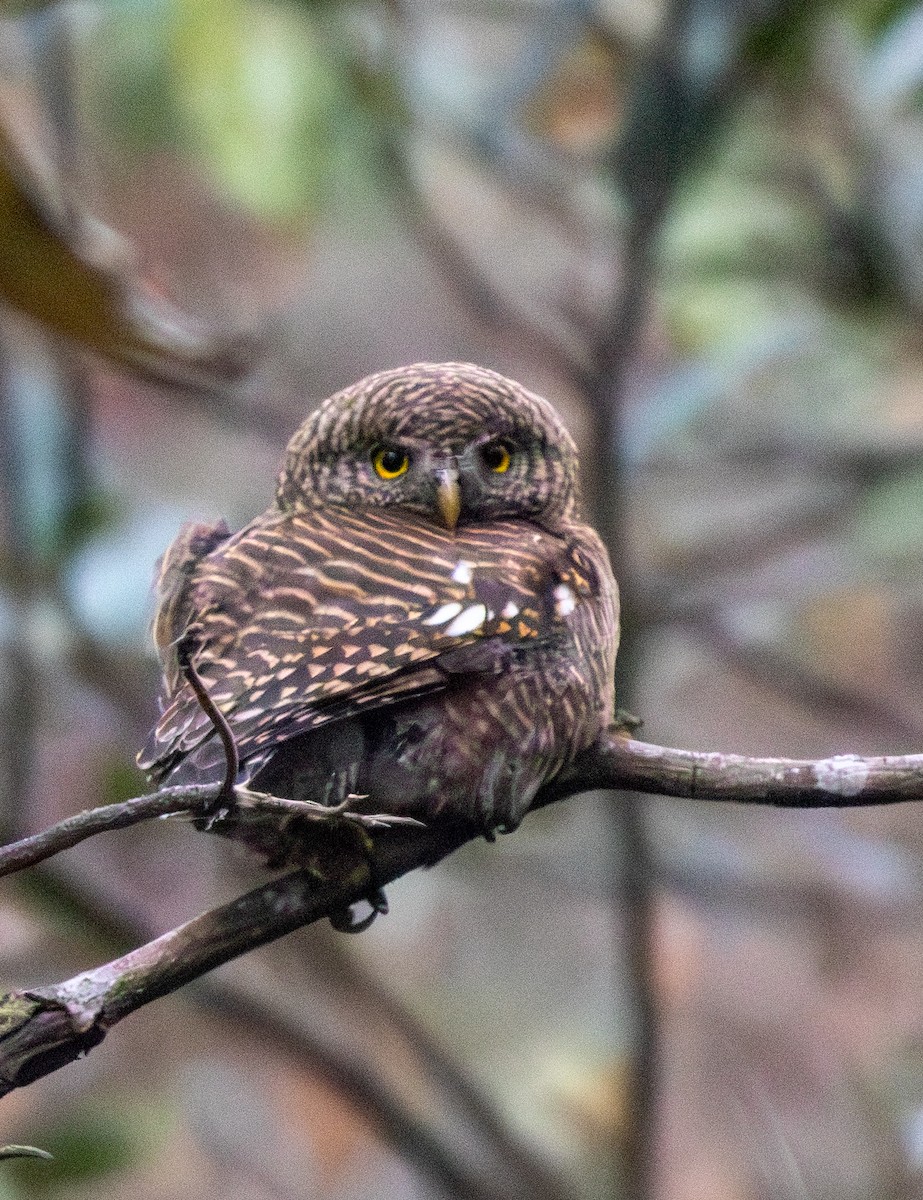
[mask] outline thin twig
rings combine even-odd
[[[0,878],[35,865],[96,835],[167,815],[196,811],[204,804],[215,799],[219,789],[214,785],[197,785],[188,787],[167,788],[155,793],[77,813],[40,832],[0,848]]]
[[[12,1144],[0,1147],[0,1160],[6,1160],[16,1158],[31,1158],[49,1161],[53,1159],[53,1155],[43,1149],[33,1146]]]
[[[221,742],[225,753],[226,763],[225,777],[215,803],[219,807],[223,804],[234,805],[234,790],[240,766],[238,751],[235,738],[228,722],[224,715],[212,700],[200,676],[185,651],[181,650],[180,658],[181,670],[205,715],[209,718]]]
[[[153,793],[74,814],[43,831],[0,848],[0,878],[35,865],[94,836],[154,819],[183,813],[202,818],[212,815],[224,796],[224,785],[202,784],[167,787]],[[242,824],[253,818],[271,817],[278,822],[294,818],[321,823],[339,820],[364,827],[419,827],[422,823],[411,817],[392,815],[369,816],[349,811],[345,806],[330,807],[276,796],[237,787],[231,792],[235,824]],[[224,832],[224,824],[219,819],[209,826],[209,831]]]
[[[597,524],[609,548],[627,614],[635,612],[633,575],[625,535],[628,489],[620,456],[626,384],[649,304],[659,237],[680,183],[697,167],[733,108],[731,101],[741,86],[741,68],[747,35],[797,0],[778,0],[756,14],[742,14],[729,5],[716,7],[711,19],[719,23],[724,60],[713,64],[712,74],[693,79],[688,68],[689,45],[701,37],[702,11],[688,0],[672,0],[664,14],[660,35],[648,54],[629,100],[627,120],[613,164],[617,182],[627,202],[629,216],[622,259],[623,283],[597,339],[593,365],[583,381],[591,420],[590,441],[599,450],[589,465],[588,490]],[[653,1192],[653,1149],[659,1045],[653,963],[653,859],[640,802],[629,794],[617,813],[619,843],[624,845],[623,900],[626,915],[631,1004],[637,1028],[631,1090],[631,1117],[624,1143],[625,1177],[630,1200],[646,1200]],[[624,702],[626,677],[630,693],[634,651],[630,636],[620,652],[619,684]]]

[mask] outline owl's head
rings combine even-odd
[[[309,508],[319,504],[339,504],[351,507],[394,507],[420,514],[453,529],[455,524],[514,517],[531,517],[551,526],[571,514],[577,499],[577,449],[550,403],[499,374],[471,364],[420,364],[374,374],[327,399],[304,423],[289,443],[278,481],[277,502],[281,509]]]

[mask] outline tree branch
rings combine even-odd
[[[446,822],[430,827],[401,827],[377,831],[371,851],[350,825],[316,821],[304,843],[304,867],[204,914],[109,963],[51,987],[14,992],[0,1000],[0,1095],[26,1084],[77,1058],[100,1042],[111,1027],[143,1005],[178,988],[224,962],[312,922],[337,913],[417,867],[432,865],[479,834],[474,826]],[[761,758],[659,747],[611,731],[538,794],[534,808],[592,788],[625,789],[701,800],[765,803],[794,808],[876,805],[923,799],[923,755],[865,757],[840,755],[820,760]],[[98,832],[214,801],[219,787],[174,788],[74,817],[4,851],[7,871],[18,869]],[[257,804],[254,819],[266,820],[268,813]],[[275,809],[291,815],[290,801]]]
[[[151,819],[192,810],[216,798],[219,789],[213,785],[177,788],[167,788],[155,793],[81,812],[65,819],[46,830],[0,848],[0,878],[37,864],[100,833],[127,827]]]
[[[539,795],[544,803],[593,788],[627,789],[660,795],[708,801],[769,804],[789,808],[817,808],[883,805],[923,799],[923,754],[864,757],[847,754],[816,760],[753,757],[719,752],[690,751],[658,746],[611,732],[583,754]]]
[[[227,904],[210,911],[111,962],[51,987],[10,993],[0,1001],[0,1095],[31,1082],[82,1055],[100,1042],[109,1029],[130,1013],[241,954],[276,939],[298,927],[339,912],[417,866],[432,864],[477,834],[472,826],[447,825],[432,829],[384,831],[376,837],[374,859],[358,839],[342,840],[338,829],[316,825],[317,838],[311,838],[314,857],[310,865],[271,882]]]
[[[415,818],[386,814],[369,816],[352,812],[341,806],[333,812],[313,803],[278,797],[244,788],[232,789],[234,812],[225,814],[230,820],[217,816],[216,809],[227,796],[227,783],[168,787],[147,795],[81,812],[65,819],[46,830],[0,848],[0,878],[41,862],[98,834],[126,827],[156,818],[185,813],[194,819],[208,820],[208,831],[231,834],[231,828],[271,817],[280,829],[285,820],[326,821],[332,817],[363,827],[417,826],[421,824]]]

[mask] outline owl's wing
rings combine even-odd
[[[494,522],[449,533],[424,520],[384,512],[267,514],[211,549],[190,572],[182,549],[165,557],[187,565],[180,585],[165,594],[155,624],[165,665],[165,711],[137,761],[160,778],[215,733],[186,681],[176,678],[177,646],[181,644],[233,731],[242,762],[318,725],[444,687],[452,675],[497,670],[512,647],[532,646],[560,634],[570,613],[599,586],[587,558],[555,536],[523,521]]]

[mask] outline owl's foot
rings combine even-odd
[[[314,801],[295,800],[239,786],[233,790],[233,802],[269,813],[275,813],[288,818],[297,818],[315,822],[343,823],[362,829],[382,829],[400,825],[424,827],[424,822],[411,817],[389,813],[369,814],[354,811],[353,804],[368,797],[351,795],[335,805],[327,805]]]
[[[370,912],[364,917],[357,919],[353,918],[352,905],[331,914],[329,918],[331,926],[336,930],[344,933],[355,934],[363,932],[371,926],[377,916],[387,914],[389,910],[388,902],[383,889],[377,888],[365,898],[370,907]]]
[[[366,829],[376,829],[387,828],[398,825],[424,827],[425,823],[415,818],[402,815],[385,813],[371,814],[356,811],[354,804],[370,799],[367,795],[362,795],[350,793],[342,802],[331,806],[319,806],[332,817],[338,817],[356,824]]]
[[[342,820],[357,825],[363,829],[381,829],[399,825],[413,825],[420,826],[424,823],[410,817],[393,814],[367,814],[353,810],[355,802],[367,800],[367,796],[350,794],[337,805],[325,805],[312,801],[299,801],[266,795],[235,785],[240,769],[240,758],[233,732],[225,716],[212,700],[198,672],[189,657],[187,647],[181,645],[177,651],[181,670],[202,709],[211,721],[224,749],[226,761],[225,777],[216,798],[204,806],[202,814],[206,829],[231,815],[240,800],[275,802],[290,813],[313,821]]]

